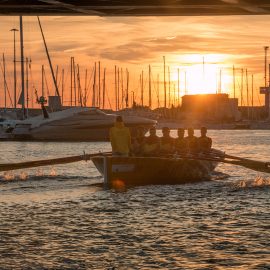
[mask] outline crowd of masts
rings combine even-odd
[[[54,93],[50,93],[48,82],[46,77],[44,65],[41,68],[41,90],[38,94],[43,96],[50,95],[57,95],[61,96],[63,106],[90,106],[115,109],[117,111],[122,109],[131,107],[135,104],[151,108],[156,107],[176,107],[181,105],[181,96],[188,94],[186,71],[182,75],[184,82],[181,83],[183,89],[180,89],[180,68],[176,69],[177,76],[177,80],[172,83],[171,76],[171,66],[166,63],[165,57],[163,57],[163,81],[160,81],[160,74],[153,75],[152,65],[148,64],[148,73],[143,69],[139,75],[139,87],[130,89],[130,71],[126,68],[124,68],[114,65],[114,76],[111,76],[110,86],[107,86],[106,67],[102,67],[101,62],[95,62],[91,74],[86,67],[82,76],[80,66],[75,60],[75,57],[71,57],[70,62],[70,75],[63,67],[61,70],[56,66],[53,78],[57,86]],[[249,73],[247,69],[241,68],[236,68],[232,66],[233,88],[233,98],[237,98],[236,94],[238,91],[239,104],[241,107],[245,106],[250,107],[254,107],[254,75]],[[14,48],[14,98],[11,97],[6,78],[6,64],[5,53],[2,57],[1,69],[3,74],[4,107],[7,108],[7,100],[10,99],[10,105],[15,108],[18,102],[17,97],[18,92],[16,78],[16,57]],[[29,72],[31,75],[31,59],[25,57],[25,69],[26,107],[30,108],[29,99],[30,101],[29,86]],[[222,73],[223,69],[220,69],[219,78],[219,84],[216,93],[222,93]],[[68,94],[66,87],[68,78],[70,79],[70,93]],[[32,90],[32,102],[31,106],[34,107],[34,95]],[[163,88],[164,93],[159,92]],[[113,89],[112,85],[114,85],[114,95]],[[235,78],[239,78],[238,82]],[[69,96],[69,100],[65,99]],[[38,87],[32,86],[36,89]],[[47,93],[45,90],[46,85]]]

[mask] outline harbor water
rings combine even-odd
[[[0,269],[150,269],[256,269],[261,270],[270,269],[270,175],[227,164],[220,164],[217,168],[212,181],[174,186],[152,186],[136,187],[125,190],[105,190],[102,185],[102,178],[91,162],[82,162],[50,167],[23,170],[0,174]],[[0,163],[6,163],[58,157],[110,150],[110,143],[0,142]],[[213,146],[230,154],[261,160],[270,160],[270,131],[220,131],[208,131],[213,140]]]

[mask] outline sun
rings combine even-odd
[[[179,86],[179,91],[181,96],[188,94],[202,94],[227,93],[230,91],[232,81],[232,77],[228,70],[227,65],[226,58],[224,55],[220,55],[212,54],[204,56],[197,54],[187,56],[182,60],[186,60],[185,64],[181,64],[174,67],[171,76],[172,76],[172,80],[175,85]],[[177,93],[174,94],[178,95],[178,87],[177,88]]]

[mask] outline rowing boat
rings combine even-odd
[[[106,156],[96,156],[91,159],[98,170],[103,176],[105,185],[109,187],[113,187],[115,183],[121,181],[126,186],[155,185],[159,185],[192,183],[211,179],[211,174],[219,162],[212,160],[203,160],[178,157],[122,157],[104,155]]]

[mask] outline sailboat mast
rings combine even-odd
[[[249,113],[250,115],[249,108],[249,91],[248,76],[248,71],[246,68],[246,92],[247,98],[246,96],[247,101],[246,106],[247,104],[247,117],[249,120]]]
[[[77,90],[76,75],[76,68],[75,63],[75,59],[73,56],[73,72],[72,77],[73,75],[74,92],[74,105],[77,106]]]
[[[170,108],[171,104],[171,89],[170,85],[171,87],[170,80],[170,66],[168,66],[168,72],[169,86],[169,91],[168,95],[169,95],[168,105]]]
[[[24,43],[23,36],[23,19],[21,15],[20,18],[20,43],[21,61],[21,95],[22,113],[23,111],[22,116],[23,114],[22,118],[25,119],[25,91],[24,74],[24,48],[23,41]]]
[[[45,39],[43,31],[39,17],[40,16],[37,16],[39,25],[41,32],[45,48],[47,56],[49,63],[52,76],[56,91],[57,94],[60,98],[60,95],[57,84],[53,68],[49,53]]]
[[[178,77],[178,89],[177,87],[178,91],[178,106],[180,106],[180,71],[178,67],[177,71]]]
[[[165,56],[163,56],[163,60],[164,70],[164,108],[166,108],[166,69]]]
[[[121,67],[121,107],[123,110],[124,106],[124,93],[123,78],[123,70]]]
[[[241,69],[241,90],[240,97],[241,101],[240,99],[241,104],[241,108],[243,105],[243,94],[244,80],[243,82],[244,78],[244,69]]]
[[[28,118],[29,99],[29,72],[28,67],[29,69],[29,60],[27,56],[26,58],[26,107],[27,111],[26,112]]]
[[[98,102],[98,107],[101,107],[101,68],[100,61],[98,61],[98,100],[97,104]]]
[[[119,112],[120,108],[120,70],[118,66],[117,75],[117,109]]]
[[[73,98],[73,75],[72,77],[73,71],[73,57],[71,57],[70,62],[70,77],[71,81],[70,82],[70,90],[71,88],[70,97],[70,106],[72,106]]]
[[[64,103],[64,70],[62,67],[62,84],[61,82],[62,90],[62,96],[61,94],[62,98],[62,106]]]
[[[86,107],[87,93],[87,88],[88,74],[88,70],[86,67],[85,74],[85,81],[84,96],[84,106]]]
[[[103,96],[102,94],[103,98],[102,105],[103,105],[102,108],[105,109],[105,91],[106,87],[105,89],[106,85],[106,68],[104,68],[103,81]]]
[[[4,83],[3,81],[4,85],[4,107],[6,111],[7,106],[7,102],[6,91],[7,93],[6,84],[6,70],[5,57],[4,52],[2,57],[3,59],[3,69]]]
[[[151,86],[151,67],[149,64],[149,107],[151,110],[152,104],[152,92],[151,89],[152,91]]]
[[[13,60],[14,68],[13,66],[14,78],[14,107],[16,110],[17,104],[17,80],[16,63],[16,32],[18,32],[18,29],[14,28],[9,31],[13,31],[14,35],[13,33],[14,49],[14,53],[13,57],[14,56]]]
[[[59,69],[58,71],[59,68],[57,64],[56,69],[56,82],[58,86],[58,75]],[[56,92],[55,95],[57,94]]]
[[[251,107],[252,105],[251,119],[254,120],[254,76],[252,73],[252,85],[251,86],[252,90],[251,88],[252,93],[251,98]]]
[[[126,70],[126,108],[130,107],[129,106],[129,72],[127,68]]]
[[[141,81],[141,104],[143,108],[144,105],[144,79],[143,72],[142,70]]]
[[[157,94],[158,104],[158,108],[160,108],[160,98],[159,85],[159,74],[157,74]]]
[[[115,64],[115,73],[114,71],[115,75],[115,109],[117,112],[117,68]]]
[[[236,96],[236,92],[235,94],[236,91],[236,88],[235,83],[236,85],[235,78],[235,68],[233,64],[233,96],[235,100]]]
[[[42,65],[42,97],[44,97],[44,65]]]
[[[96,63],[95,61],[94,68],[94,76],[93,89],[92,104],[93,107],[97,106],[96,105]]]

